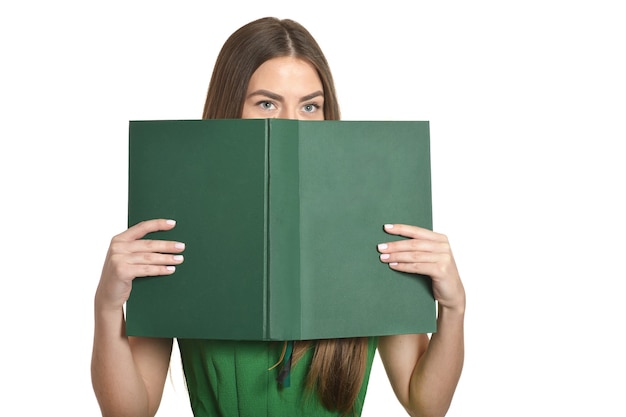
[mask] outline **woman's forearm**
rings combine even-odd
[[[421,416],[443,416],[447,413],[462,371],[464,359],[464,311],[441,308],[437,321],[438,327],[437,332],[432,335],[428,348],[420,358],[411,378],[409,392],[409,409],[414,417]]]
[[[128,416],[136,417],[153,416],[158,408],[168,370],[172,346],[172,339],[165,339],[138,337],[127,337],[125,329],[124,306],[130,294],[133,280],[139,276],[169,276],[175,271],[171,266],[179,264],[183,261],[182,256],[173,255],[181,253],[185,245],[179,242],[141,239],[148,233],[172,229],[175,225],[175,221],[164,219],[155,219],[141,222],[114,236],[109,247],[94,300],[95,324],[91,368],[92,384],[103,415],[119,417]]]
[[[137,417],[150,416],[148,397],[146,387],[136,366],[128,339],[125,334],[125,325],[123,311],[100,311],[96,308],[93,346],[91,368],[92,384],[102,412],[102,416],[132,416]]]

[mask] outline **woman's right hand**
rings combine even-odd
[[[172,275],[175,271],[175,266],[183,262],[183,256],[179,254],[184,250],[185,246],[182,242],[142,239],[146,235],[151,232],[172,230],[176,224],[174,220],[160,219],[142,221],[112,238],[107,254],[95,298],[96,306],[102,309],[119,310],[129,298],[132,287],[132,281],[137,277]]]

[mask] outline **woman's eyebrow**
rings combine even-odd
[[[323,92],[319,90],[317,91],[302,97],[300,100],[300,102],[302,102],[310,100],[317,97],[322,96],[323,98]]]
[[[248,98],[259,95],[269,98],[276,101],[280,101],[280,102],[284,101],[284,97],[280,95],[264,89],[256,90],[248,95]],[[320,90],[314,92],[304,96],[300,98],[299,102],[304,102],[320,96],[324,97],[323,96],[323,92]]]
[[[248,95],[248,97],[253,97],[251,96],[259,95],[267,97],[273,100],[279,101],[283,101],[284,99],[282,96],[269,91],[267,90],[261,89],[253,92]]]

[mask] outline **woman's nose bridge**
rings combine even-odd
[[[279,117],[285,119],[297,119],[297,113],[295,109],[290,106],[283,106],[281,109]]]

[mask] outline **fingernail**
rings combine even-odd
[[[176,221],[174,220],[168,219],[170,220],[166,220],[166,223],[170,225],[175,225],[176,223]]]
[[[181,261],[185,258],[181,255],[174,255],[173,258],[176,261]]]
[[[393,266],[397,266],[399,264],[396,262],[392,262],[387,265]]]
[[[380,257],[381,260],[385,260],[389,258],[391,256],[388,254],[381,254]]]
[[[166,269],[171,272],[174,272],[176,268],[174,267],[176,266],[167,266]]]
[[[393,224],[385,224],[384,227],[386,229],[391,229],[393,228]]]
[[[175,248],[178,249],[183,249],[185,248],[185,244],[181,242],[177,242],[176,244],[175,242]]]
[[[383,250],[387,249],[388,245],[385,243],[381,244],[380,244],[377,246],[379,250]]]

